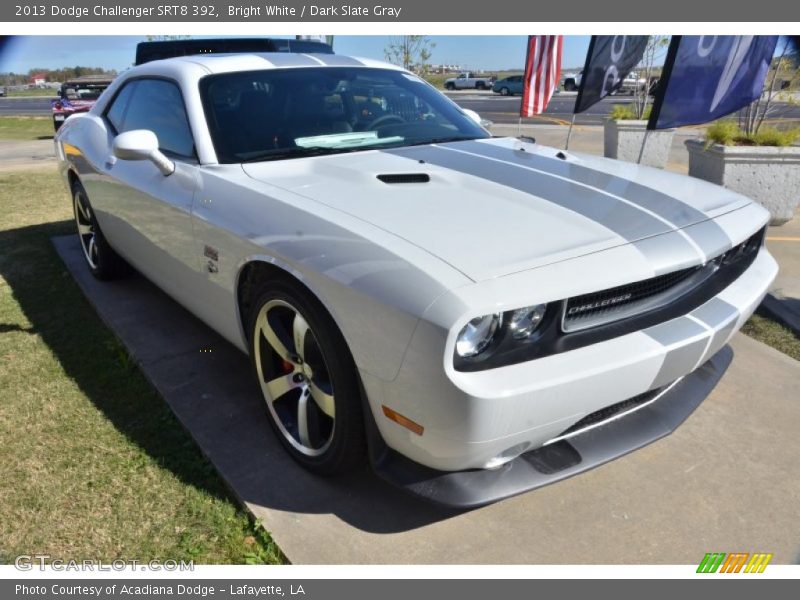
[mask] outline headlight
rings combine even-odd
[[[489,345],[502,324],[503,314],[491,314],[472,319],[464,327],[459,334],[456,341],[456,351],[459,356],[464,358],[475,357],[486,349]]]
[[[510,311],[508,322],[508,326],[514,339],[520,340],[529,338],[537,328],[541,322],[545,314],[546,304],[541,304]]]

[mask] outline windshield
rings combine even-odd
[[[278,69],[210,75],[201,80],[200,90],[212,139],[220,162],[229,163],[260,161],[371,149],[490,137],[485,131],[444,96],[415,76],[404,72],[383,69],[312,67],[293,69]]]
[[[74,83],[67,83],[62,86],[62,98],[69,100],[97,100],[104,90],[108,87],[109,83],[92,83],[88,84]]]

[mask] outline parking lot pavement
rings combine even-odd
[[[83,291],[236,494],[263,523],[292,563],[508,563],[617,564],[630,563],[697,564],[707,551],[758,551],[774,553],[773,563],[800,562],[800,540],[797,535],[797,508],[800,504],[800,402],[800,363],[741,334],[733,338],[734,362],[716,389],[675,433],[647,447],[585,474],[490,506],[467,512],[444,511],[398,492],[366,471],[342,479],[317,478],[293,464],[270,429],[246,358],[141,277],[104,284],[89,276],[75,237],[54,238],[55,247]]]
[[[778,276],[770,292],[762,307],[768,314],[793,330],[800,337],[800,210],[793,220],[779,227],[770,227],[767,234],[767,246],[778,262],[780,269]]]
[[[52,138],[40,140],[20,141],[0,140],[0,172],[15,171],[41,167],[52,164],[55,169],[55,153]]]

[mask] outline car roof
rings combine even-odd
[[[209,74],[213,74],[239,71],[290,68],[323,67],[365,67],[403,70],[402,68],[392,64],[372,59],[335,54],[316,54],[276,52],[272,53],[230,53],[193,55],[170,58],[150,62],[134,69],[150,67],[185,64],[197,65],[201,67]]]

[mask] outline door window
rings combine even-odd
[[[140,79],[128,83],[114,101],[106,116],[118,133],[141,129],[151,130],[157,136],[161,151],[174,156],[190,158],[195,155],[193,139],[187,117],[182,96],[177,85],[169,81],[157,79]]]

